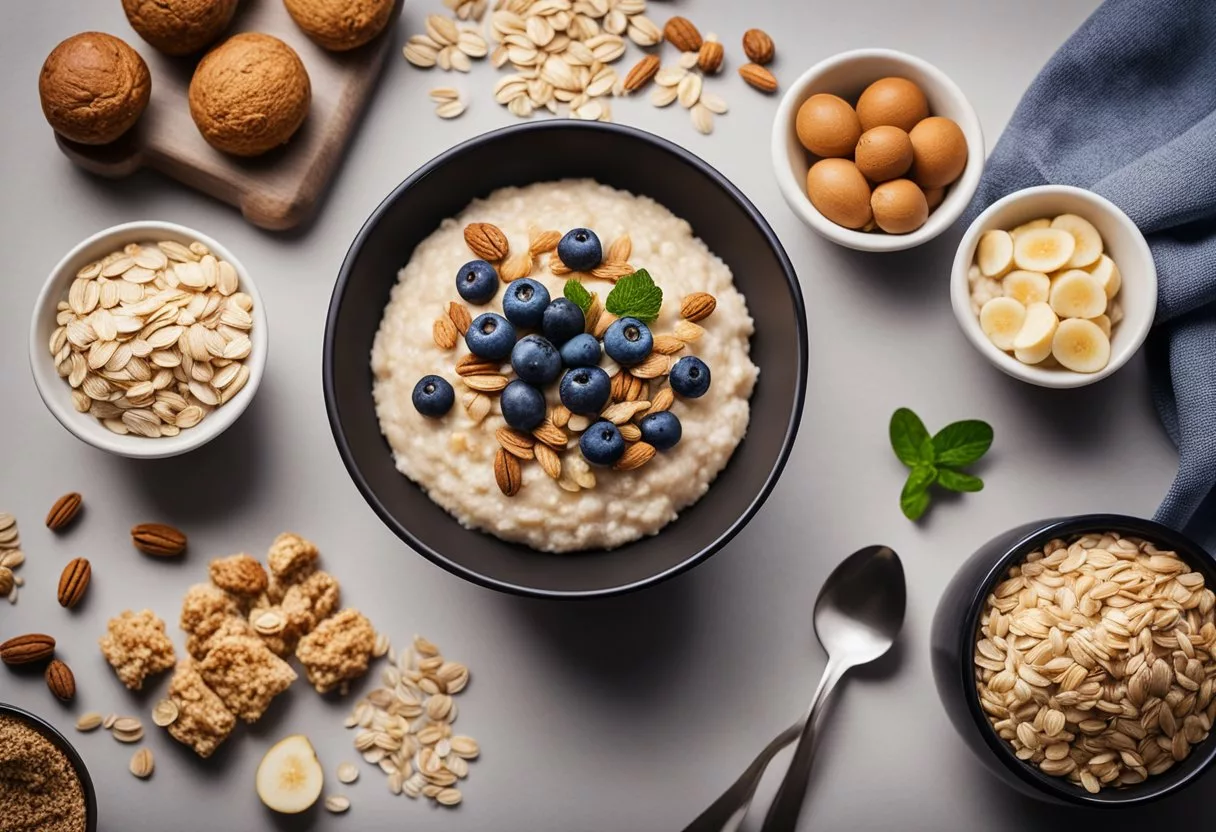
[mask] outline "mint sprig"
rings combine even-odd
[[[569,300],[577,305],[585,314],[588,310],[593,302],[593,295],[576,279],[570,279],[565,284],[563,291],[563,295]]]
[[[619,318],[630,317],[646,322],[651,322],[658,317],[662,302],[663,294],[661,288],[656,285],[645,269],[640,270],[619,279],[605,300],[605,309]]]
[[[981,491],[984,482],[978,477],[956,470],[978,461],[988,452],[994,437],[991,425],[979,420],[965,420],[950,424],[931,437],[921,419],[908,408],[900,408],[894,412],[889,425],[889,435],[894,454],[911,470],[901,493],[900,505],[904,515],[914,522],[923,516],[931,502],[930,487],[935,484],[947,490],[961,493]]]

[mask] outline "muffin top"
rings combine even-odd
[[[60,42],[43,63],[39,79],[39,93],[44,114],[53,128],[69,140],[87,144],[104,144],[116,139],[136,122],[149,102],[151,81],[147,66],[139,54],[119,38],[101,32],[83,32]]]
[[[286,8],[299,27],[323,48],[333,51],[343,51],[353,49],[368,42],[383,30],[391,16],[395,0],[285,0]]]
[[[131,27],[146,41],[160,51],[170,55],[183,55],[198,51],[213,42],[229,24],[236,10],[238,0],[123,0],[123,7]]]

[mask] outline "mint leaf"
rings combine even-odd
[[[968,465],[977,461],[989,450],[994,438],[992,426],[980,420],[966,420],[950,424],[937,433],[933,438],[936,462],[940,465],[956,467]]]
[[[618,317],[632,317],[645,322],[654,321],[658,316],[661,308],[663,293],[644,268],[620,279],[609,293],[605,301],[605,309]]]
[[[983,482],[981,478],[944,468],[938,471],[937,484],[950,491],[959,492],[977,492],[983,489]]]
[[[928,489],[938,477],[938,471],[932,465],[919,465],[913,468],[903,488],[900,499],[901,510],[908,519],[915,521],[921,518],[928,508],[930,501]]]
[[[583,286],[581,282],[575,279],[570,279],[565,284],[563,291],[563,295],[578,306],[585,314],[590,307],[593,301],[593,295]]]
[[[914,412],[906,408],[900,408],[895,411],[890,420],[889,433],[891,444],[896,456],[910,469],[920,463],[932,463],[935,457],[934,449],[927,430],[922,421]]]

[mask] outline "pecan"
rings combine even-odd
[[[57,595],[59,604],[66,608],[73,608],[80,602],[88,587],[91,577],[91,566],[89,561],[84,558],[78,557],[73,559],[65,566],[59,581]]]
[[[0,661],[8,665],[20,665],[44,661],[53,655],[55,647],[55,640],[48,635],[35,633],[31,633],[11,638],[0,644]]]
[[[496,453],[494,463],[494,472],[496,481],[502,493],[508,496],[514,496],[519,490],[522,484],[522,473],[518,459],[501,448]]]
[[[46,516],[45,523],[49,530],[58,531],[70,524],[77,516],[82,506],[82,498],[80,494],[75,492],[70,492],[60,497],[54,504]]]
[[[682,52],[698,52],[704,43],[698,30],[692,22],[683,16],[676,16],[669,19],[664,26],[663,33],[667,41],[671,43]]]
[[[757,64],[766,64],[772,61],[774,56],[774,44],[770,36],[762,30],[753,28],[746,31],[743,36],[742,43],[744,51],[749,60]]]
[[[627,93],[635,91],[646,85],[656,74],[660,67],[660,59],[655,55],[646,55],[629,70],[622,84],[622,90]]]
[[[173,556],[181,554],[187,549],[187,536],[175,527],[157,523],[143,523],[132,527],[131,533],[134,546],[143,553],[155,556]]]
[[[76,691],[76,684],[73,672],[62,660],[54,659],[48,665],[45,672],[45,680],[49,689],[56,698],[65,702],[70,701],[74,698]]]
[[[493,262],[503,259],[509,251],[509,245],[506,237],[498,227],[489,223],[472,223],[464,228],[464,238],[471,251],[479,258]]]
[[[716,40],[706,40],[702,45],[698,54],[698,66],[705,74],[714,74],[720,70],[724,59],[724,46]]]

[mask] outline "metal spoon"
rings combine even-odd
[[[720,832],[742,807],[745,811],[770,760],[795,738],[799,742],[791,765],[766,816],[762,832],[794,831],[804,797],[812,761],[814,727],[828,696],[848,669],[878,659],[890,649],[902,626],[906,601],[906,588],[902,566],[894,550],[884,546],[869,546],[854,553],[834,569],[821,589],[814,608],[814,629],[829,658],[820,683],[802,723],[787,729],[770,743],[734,784],[684,830],[688,832]]]

